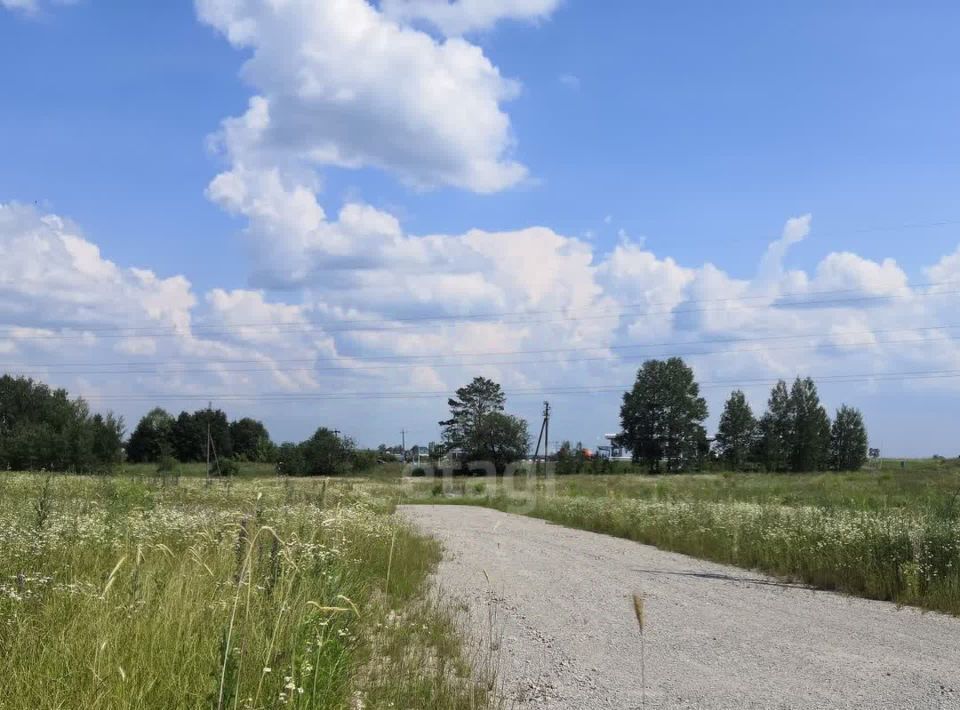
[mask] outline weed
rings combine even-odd
[[[372,488],[345,481],[325,482],[321,497],[312,483],[272,479],[206,486],[202,479],[188,477],[178,486],[164,486],[151,476],[106,478],[59,477],[38,487],[35,475],[8,473],[3,476],[4,495],[0,500],[0,663],[0,706],[14,710],[38,707],[230,708],[291,706],[312,709],[350,707],[354,698],[364,698],[367,707],[430,707],[439,710],[489,706],[489,694],[475,683],[446,606],[425,598],[428,577],[440,558],[439,546],[386,513],[393,500],[374,497]],[[391,614],[410,623],[392,623]]]

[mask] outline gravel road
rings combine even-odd
[[[742,569],[710,563],[612,537],[555,526],[535,519],[466,506],[404,506],[401,513],[444,544],[447,557],[438,570],[438,585],[449,596],[462,600],[468,611],[473,641],[480,656],[491,648],[508,707],[583,710],[642,707],[640,638],[630,599],[635,590],[645,597],[645,707],[650,708],[960,708],[960,619],[791,585]]]

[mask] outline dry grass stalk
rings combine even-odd
[[[633,606],[639,629],[641,644],[641,686],[642,700],[641,707],[645,707],[645,653],[644,630],[645,613],[644,612],[644,600],[642,595],[637,593],[632,594]]]

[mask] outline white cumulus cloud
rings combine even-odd
[[[327,165],[355,168],[370,166],[383,169],[418,187],[455,186],[479,192],[493,192],[514,185],[525,177],[526,169],[512,158],[513,140],[509,118],[500,105],[518,93],[518,83],[505,78],[478,46],[457,37],[441,41],[388,16],[364,0],[289,0],[280,4],[250,0],[196,0],[199,17],[222,33],[233,45],[253,53],[243,68],[243,76],[257,91],[244,115],[225,121],[219,139],[232,167],[219,181],[218,191],[254,191],[258,171],[278,169],[284,179],[309,183],[309,170]]]

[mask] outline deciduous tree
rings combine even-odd
[[[529,437],[526,420],[503,413],[506,399],[500,385],[486,378],[476,377],[471,383],[457,390],[456,397],[448,399],[451,418],[439,423],[443,428],[443,439],[447,450],[458,449],[463,452],[463,462],[475,461],[492,462],[498,473],[503,473],[507,464],[525,457],[529,449]]]
[[[501,387],[498,383],[483,377],[475,377],[469,384],[458,389],[455,397],[448,400],[451,418],[440,422],[444,443],[448,450],[457,448],[469,451],[476,438],[476,432],[484,417],[492,413],[503,411],[506,399]]]
[[[794,426],[789,393],[785,382],[780,379],[772,390],[768,402],[768,408],[758,423],[759,439],[759,458],[767,471],[776,472],[788,470],[794,435]]]
[[[844,405],[838,410],[831,429],[830,446],[831,465],[834,469],[844,471],[855,471],[861,469],[867,459],[868,451],[868,438],[862,415],[859,410]]]
[[[742,470],[752,454],[756,446],[757,434],[757,422],[743,392],[736,389],[727,401],[720,419],[716,441],[719,454],[726,464],[736,470]]]
[[[126,447],[128,460],[135,463],[152,462],[157,462],[164,456],[172,455],[172,429],[174,420],[170,414],[160,407],[151,410],[141,419],[131,435]]]
[[[820,402],[815,383],[808,377],[802,379],[798,377],[791,388],[790,399],[790,408],[793,426],[793,438],[790,459],[791,469],[796,472],[824,470],[829,462],[829,455],[831,428],[829,416]]]
[[[639,370],[632,390],[624,394],[621,415],[622,432],[619,442],[632,450],[634,461],[645,463],[651,472],[660,472],[662,460],[668,471],[686,470],[696,466],[705,449],[706,435],[702,423],[707,418],[707,404],[701,396],[692,369],[679,358],[674,357],[667,360],[647,360]]]

